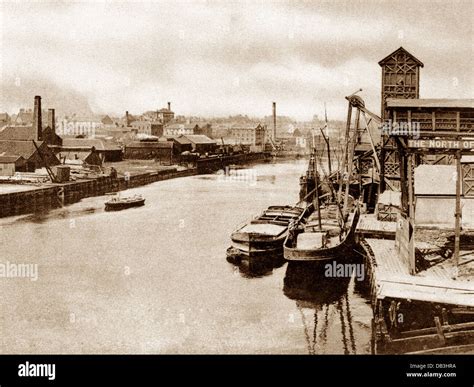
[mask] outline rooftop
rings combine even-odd
[[[387,107],[395,107],[428,108],[463,108],[474,109],[474,99],[401,99],[387,98]]]
[[[160,141],[161,142],[155,141],[136,141],[126,145],[126,148],[170,148],[174,147],[172,142],[168,142]]]
[[[190,141],[195,144],[214,144],[217,142],[216,141],[211,139],[208,137],[204,135],[184,135],[183,137],[187,138]]]
[[[166,136],[164,137],[168,140],[171,140],[176,142],[182,145],[189,144],[191,144],[191,141],[187,138],[182,135],[180,136]]]
[[[0,140],[33,140],[36,138],[35,135],[36,134],[34,128],[31,126],[8,126],[0,131]]]
[[[390,54],[385,57],[385,58],[378,62],[379,65],[382,65],[391,59],[392,57],[393,56],[400,53],[404,53],[405,54],[414,60],[419,66],[424,67],[424,65],[421,61],[411,54],[406,50],[402,47],[399,47],[399,48]]]
[[[21,156],[17,155],[3,155],[5,156],[0,156],[0,163],[14,163],[20,159],[25,159]]]
[[[169,109],[165,108],[161,108],[163,109],[158,110],[158,112],[163,113],[175,113]]]
[[[97,139],[65,138],[63,142],[62,148],[66,148],[89,149],[93,147],[97,150],[119,150],[120,148],[113,144],[109,144],[101,140]]]
[[[182,128],[190,129],[194,129],[194,128],[199,125],[196,123],[173,123],[166,126],[165,129],[184,129]]]
[[[4,140],[0,140],[0,156],[8,156],[17,155],[21,156],[26,159],[28,159],[36,152],[36,148],[33,143],[33,141],[22,141]],[[44,143],[41,141],[37,141],[36,143],[39,148]]]

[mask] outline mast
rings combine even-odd
[[[352,116],[352,106],[349,99],[348,106],[348,113],[347,118],[345,135],[344,139],[345,143],[344,148],[342,160],[342,164],[340,170],[339,182],[338,195],[338,202],[340,202],[342,194],[342,190],[344,179],[344,174],[346,170],[347,164],[348,154],[347,156],[349,141],[350,127]]]
[[[321,212],[320,207],[319,188],[319,178],[318,174],[317,165],[315,165],[315,178],[316,194],[316,198],[315,196],[316,202],[316,207],[318,215],[318,223],[319,231],[322,231]],[[314,160],[315,164],[317,163]],[[316,156],[317,155],[313,156],[316,157]]]
[[[318,216],[318,226],[320,231],[322,231],[321,214],[320,208],[319,189],[319,179],[316,158],[316,150],[315,145],[314,130],[312,130],[312,152],[310,157],[310,161],[312,168],[311,168],[314,174],[315,188],[315,204]]]
[[[360,110],[358,108],[356,112],[355,126],[354,130],[352,134],[352,138],[350,140],[350,145],[347,162],[348,162],[347,169],[347,182],[345,188],[345,192],[343,212],[344,218],[347,216],[348,208],[349,191],[351,176],[352,176],[353,162],[354,153],[359,125],[360,114]],[[350,128],[350,122],[349,125]]]
[[[328,163],[328,170],[330,176],[332,172],[331,159],[330,146],[329,137],[329,133],[327,116],[326,103],[324,104],[325,108],[325,122],[326,134],[324,135],[323,136],[326,142],[327,147]]]

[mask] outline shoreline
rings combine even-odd
[[[229,156],[225,157],[204,159],[198,161],[195,166],[180,170],[175,166],[170,166],[166,169],[153,171],[139,172],[128,175],[115,177],[107,176],[84,178],[64,183],[46,183],[39,187],[30,189],[24,189],[12,192],[0,193],[0,218],[19,215],[25,215],[65,206],[78,202],[82,199],[89,197],[102,196],[110,192],[117,192],[150,184],[154,182],[215,172],[233,164],[255,164],[267,162],[267,155],[263,153],[255,153]],[[26,185],[17,185],[21,187]]]

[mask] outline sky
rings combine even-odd
[[[96,113],[122,114],[125,110],[136,113],[163,108],[169,100],[176,115],[221,116],[240,114],[259,117],[271,114],[272,101],[277,101],[277,113],[300,120],[309,120],[314,114],[323,115],[325,102],[330,119],[343,119],[348,109],[344,97],[361,88],[367,107],[376,113],[380,113],[380,69],[377,62],[401,46],[425,63],[421,73],[421,98],[473,98],[474,82],[474,42],[473,35],[474,1],[366,1],[148,1],[60,1],[0,1],[0,111],[14,111],[25,104],[32,104],[34,94],[42,95],[45,102],[60,104],[71,100],[78,106],[85,103]]]

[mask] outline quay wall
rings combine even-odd
[[[109,192],[116,192],[149,184],[158,181],[213,172],[233,164],[240,164],[264,161],[269,155],[265,153],[260,153],[239,154],[213,158],[199,159],[194,167],[181,171],[174,169],[136,174],[125,177],[113,178],[109,176],[104,176],[59,184],[50,183],[30,190],[0,194],[0,217],[4,217],[39,212],[46,209],[60,207],[77,202],[84,198],[103,195]]]
[[[158,181],[195,175],[197,174],[197,169],[194,168],[181,171],[172,170],[149,173],[143,173],[126,177],[121,177],[113,178],[109,176],[104,176],[88,179],[82,179],[77,181],[60,184],[50,184],[26,191],[5,193],[0,195],[0,217],[4,217],[38,212],[47,209],[60,207],[77,202],[86,197],[100,196],[110,192],[116,192],[149,184]]]
[[[220,157],[216,157],[201,159],[197,160],[196,165],[199,174],[204,173],[209,173],[217,171],[226,167],[233,164],[243,164],[263,161],[269,158],[270,154],[263,152],[252,153],[231,155]]]

